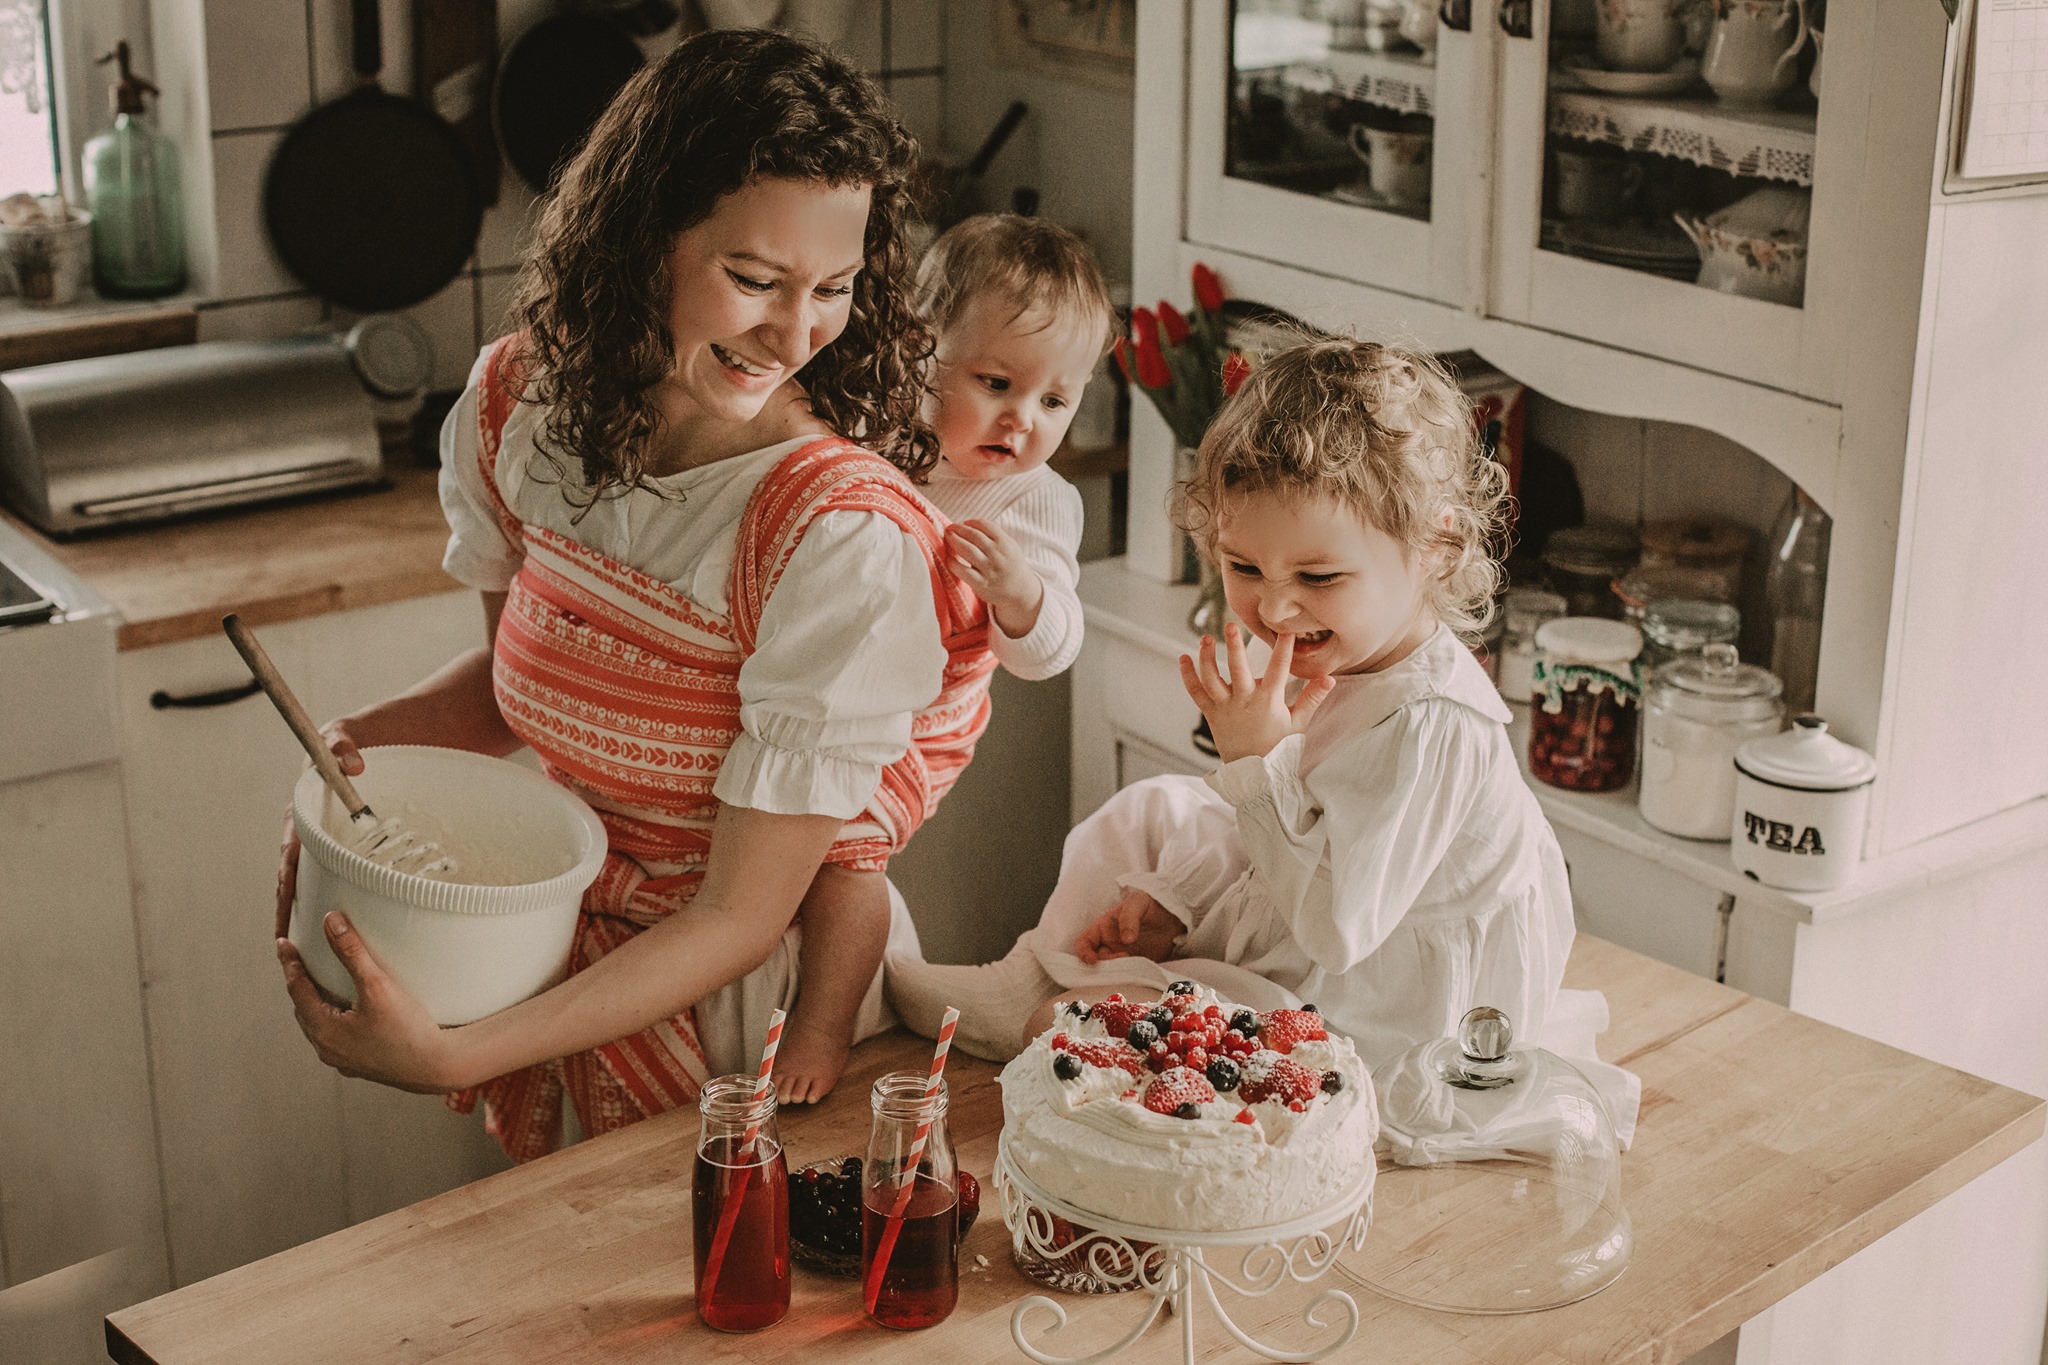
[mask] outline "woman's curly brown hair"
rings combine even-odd
[[[708,219],[721,198],[762,177],[871,187],[863,271],[856,277],[847,328],[799,372],[813,410],[822,421],[919,479],[937,462],[937,439],[918,414],[932,339],[911,302],[909,254],[905,232],[918,147],[890,113],[878,85],[824,49],[796,37],[761,30],[727,30],[695,35],[634,77],[610,104],[545,201],[512,310],[526,330],[530,385],[523,398],[545,405],[547,446],[579,463],[588,499],[645,483],[650,443],[660,424],[650,391],[674,369],[668,318],[672,288],[667,259],[678,234]]]
[[[1500,541],[1507,472],[1479,448],[1470,402],[1444,367],[1431,356],[1348,338],[1308,335],[1260,364],[1212,422],[1197,454],[1195,472],[1175,489],[1174,518],[1213,558],[1220,505],[1227,495],[1258,492],[1335,499],[1434,566],[1426,591],[1430,608],[1452,630],[1470,642],[1490,617],[1501,573],[1493,551]]]

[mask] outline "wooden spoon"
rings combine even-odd
[[[376,817],[343,770],[339,760],[324,741],[319,731],[258,640],[237,614],[231,613],[222,618],[223,629],[261,687],[307,753],[329,790],[341,801],[352,822]]]

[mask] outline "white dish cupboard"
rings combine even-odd
[[[1736,873],[1726,846],[1668,837],[1640,821],[1633,789],[1598,797],[1538,788],[1569,861],[1585,928],[1842,1026],[2037,1094],[2048,1090],[2048,690],[2048,580],[2028,554],[2048,492],[2048,448],[2030,400],[2048,366],[2048,279],[2037,246],[2048,234],[2048,199],[2026,186],[1977,191],[1947,174],[1957,57],[1970,6],[1951,35],[1937,0],[1831,0],[1818,103],[1802,84],[1764,112],[1724,104],[1704,89],[1640,98],[1604,94],[1570,78],[1584,7],[1553,0],[1444,0],[1434,56],[1330,49],[1323,5],[1166,0],[1139,7],[1133,297],[1184,301],[1195,261],[1217,269],[1228,292],[1324,325],[1447,352],[1471,350],[1531,388],[1530,431],[1573,462],[1592,512],[1636,518],[1707,512],[1761,529],[1794,483],[1833,516],[1816,709],[1880,762],[1857,876],[1835,892],[1776,892]],[[1978,1182],[1757,1319],[1722,1350],[1744,1362],[2036,1362],[2048,1307],[2048,1154],[2035,1153]],[[1162,511],[1175,466],[1170,436],[1143,402],[1134,404],[1128,556],[1084,570],[1090,641],[1074,674],[1073,791],[1077,818],[1138,776],[1205,768],[1175,668],[1194,588],[1176,585],[1182,550]],[[1811,206],[1796,305],[1693,284],[1653,215],[1701,217],[1761,190],[1764,204]],[[1418,128],[1433,134],[1429,196],[1362,163]],[[1628,233],[1581,211],[1619,185],[1649,210]],[[1302,99],[1358,111],[1354,128],[1299,117]]]

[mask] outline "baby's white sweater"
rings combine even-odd
[[[933,472],[923,493],[951,521],[979,520],[993,524],[1015,539],[1045,587],[1037,624],[1023,637],[1011,638],[991,619],[989,637],[991,650],[1003,667],[1019,678],[1032,681],[1053,677],[1073,664],[1083,641],[1083,614],[1077,591],[1079,569],[1077,555],[1083,527],[1083,505],[1078,492],[1048,466],[997,480],[971,480],[958,477],[943,461]]]

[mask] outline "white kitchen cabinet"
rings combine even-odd
[[[191,696],[243,684],[249,675],[223,635],[119,655],[119,698],[127,816],[162,1157],[172,1280],[189,1283],[502,1168],[504,1162],[474,1119],[453,1115],[438,1100],[341,1078],[318,1061],[295,1025],[272,945],[274,889],[286,804],[305,759],[281,720],[260,695],[202,708],[152,707],[153,695]],[[260,628],[259,636],[314,717],[324,719],[404,689],[483,636],[482,610],[474,593],[454,593]]]
[[[107,1312],[170,1288],[115,732],[112,678],[118,622],[112,609],[27,537],[0,521],[0,554],[64,607],[58,620],[0,629],[0,1097],[0,1361],[82,1365],[105,1359],[101,1320]]]

